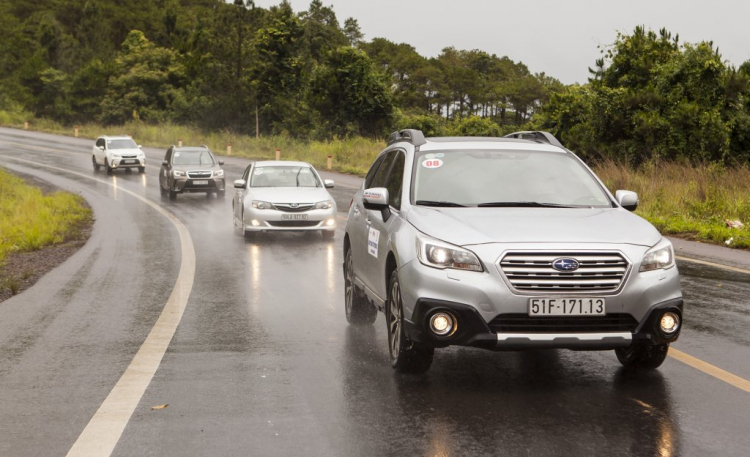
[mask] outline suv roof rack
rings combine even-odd
[[[519,132],[515,132],[507,135],[503,138],[512,138],[530,140],[540,142],[547,143],[551,145],[563,148],[565,147],[562,144],[555,136],[548,132],[544,131],[521,131]]]
[[[388,145],[390,145],[396,142],[403,141],[409,142],[415,146],[419,146],[427,143],[426,142],[423,132],[421,130],[413,129],[404,129],[399,131],[394,132],[389,136]]]

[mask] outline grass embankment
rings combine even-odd
[[[45,196],[40,189],[27,184],[21,179],[0,169],[0,267],[9,253],[37,250],[46,246],[79,238],[81,227],[90,221],[92,217],[91,209],[86,205],[82,197],[65,192],[55,192]]]
[[[719,243],[738,248],[750,249],[750,169],[743,167],[732,169],[711,165],[692,166],[665,163],[645,166],[635,170],[612,162],[595,165],[594,170],[611,190],[628,189],[638,193],[641,203],[637,213],[650,221],[663,233],[704,241]],[[203,132],[183,126],[172,125],[152,126],[134,122],[123,126],[107,127],[95,124],[82,124],[78,135],[91,138],[104,134],[132,133],[137,142],[150,146],[166,148],[181,139],[185,145],[206,144],[219,154],[225,154],[227,142],[232,142],[233,156],[257,159],[274,158],[277,146],[281,151],[281,159],[306,161],[321,169],[325,169],[328,154],[332,156],[334,170],[363,176],[376,155],[385,145],[384,141],[361,138],[325,141],[305,141],[282,136],[254,137],[223,132]],[[32,120],[30,129],[72,135],[72,127],[45,120]],[[25,115],[0,111],[0,125],[22,127]],[[727,228],[724,221],[728,220],[740,220],[746,226],[742,229]]]

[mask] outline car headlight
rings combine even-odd
[[[472,252],[454,245],[420,235],[417,238],[417,251],[418,257],[421,263],[427,266],[440,269],[444,269],[448,268],[461,270],[476,271],[483,272],[483,267],[477,256]]]
[[[331,199],[326,201],[322,201],[315,204],[315,209],[328,209],[332,207],[332,205],[333,207]]]
[[[118,154],[112,154],[112,158],[115,158],[118,159],[122,157]]]
[[[141,159],[145,158],[145,155],[143,154],[138,154],[137,158]]]
[[[675,263],[673,248],[671,243],[667,239],[662,239],[657,245],[646,252],[641,263],[639,272],[661,269],[666,269],[672,267]]]
[[[271,203],[262,201],[253,200],[252,202],[252,206],[257,209],[275,209],[273,205]]]
[[[214,173],[214,177],[222,177],[224,176],[224,172],[223,170],[219,170],[215,172]]]
[[[176,170],[173,170],[172,173],[173,176],[176,177],[183,177],[187,174],[185,172]]]

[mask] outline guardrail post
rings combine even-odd
[[[180,147],[180,149],[183,145],[183,141],[182,139],[178,139],[178,147]]]
[[[275,157],[278,162],[280,159],[280,148],[276,148],[275,153]]]
[[[29,123],[28,121],[24,121],[24,129],[27,130],[29,129]]]
[[[77,126],[74,126],[74,137],[77,138],[78,138],[79,134],[79,126],[75,125]]]
[[[229,157],[232,153],[232,144],[233,143],[229,142],[227,144],[227,154]]]
[[[332,168],[332,155],[328,155],[327,160],[327,166],[328,170],[331,170]]]

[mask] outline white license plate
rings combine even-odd
[[[606,303],[604,298],[530,298],[528,304],[529,306],[528,311],[529,316],[573,316],[606,315]]]
[[[308,219],[308,215],[306,214],[282,214],[281,216],[281,220],[306,220]]]
[[[206,180],[195,180],[191,182],[195,185],[207,185],[208,183],[208,181]]]
[[[122,163],[125,164],[134,164],[139,162],[136,160],[123,160]]]

